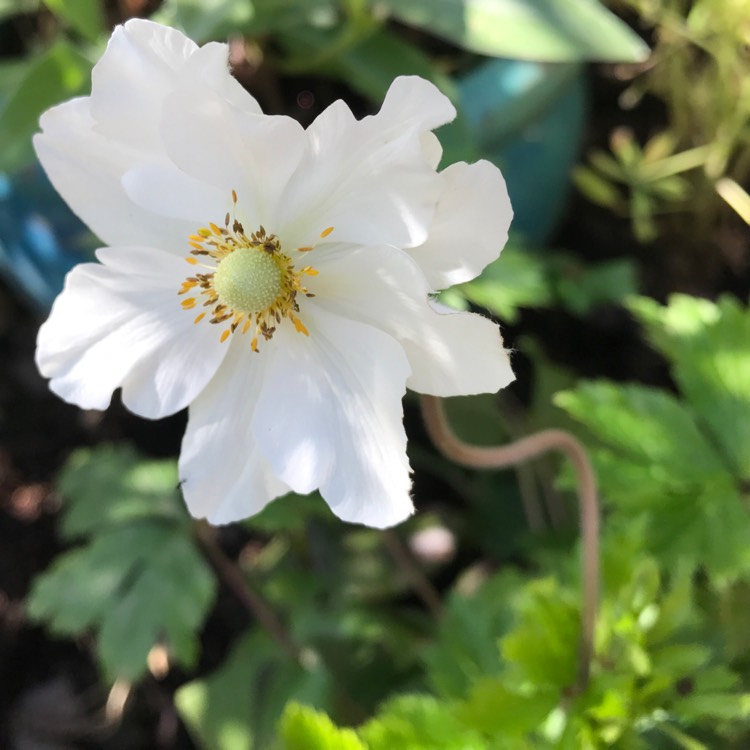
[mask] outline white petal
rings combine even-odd
[[[93,131],[94,122],[90,114],[88,97],[72,100],[47,111],[40,120],[43,132],[34,136],[34,145],[40,161],[54,186],[73,210],[106,245],[148,245],[183,253],[185,238],[196,229],[195,223],[161,217],[143,209],[131,201],[122,185],[122,176],[131,169],[160,160],[132,147],[119,145]]]
[[[498,168],[486,160],[470,165],[460,162],[447,167],[440,175],[443,187],[428,239],[424,244],[409,251],[422,268],[432,288],[437,290],[470,280],[479,275],[486,265],[496,259],[506,242],[513,214],[505,182]]]
[[[315,295],[314,303],[342,316],[381,328],[399,341],[407,355],[412,371],[407,386],[418,392],[440,396],[468,395],[485,392],[495,392],[513,380],[508,354],[504,349],[497,325],[477,314],[450,311],[429,301],[429,288],[422,272],[406,251],[384,246],[352,249],[339,248],[334,252],[315,251],[312,261],[319,274],[305,283]]]
[[[229,523],[256,514],[272,500],[289,492],[289,487],[274,476],[268,463],[258,449],[251,432],[251,423],[264,375],[263,356],[252,352],[245,337],[239,336],[232,340],[228,354],[216,376],[190,407],[188,425],[182,444],[179,466],[185,500],[192,515],[196,517],[205,517],[213,524]]]
[[[164,96],[176,86],[180,69],[197,49],[196,45],[181,32],[146,20],[134,19],[123,26],[116,27],[108,43],[106,51],[92,71],[91,113],[97,122],[97,131],[121,143],[147,150],[157,149],[159,143],[157,128]]]
[[[228,48],[227,44],[211,43],[199,49],[190,39],[177,30],[142,19],[133,19],[114,30],[104,54],[92,71],[91,111],[96,122],[95,130],[118,142],[131,145],[143,150],[156,150],[160,149],[159,124],[165,97],[187,80],[195,90],[202,88],[213,92],[247,112],[260,113],[260,108],[255,100],[230,74],[228,64]]]
[[[335,102],[316,118],[307,131],[308,151],[284,197],[284,220],[278,231],[283,241],[295,246],[313,243],[322,229],[333,226],[335,230],[331,237],[333,241],[366,244],[388,243],[404,247],[415,246],[425,241],[439,193],[439,182],[432,165],[436,155],[435,142],[423,136],[431,129],[454,118],[455,110],[447,98],[428,82],[416,77],[400,77],[393,82],[379,113],[358,121],[342,101]]]
[[[418,132],[430,131],[453,120],[456,115],[456,110],[447,97],[432,83],[418,76],[401,76],[394,79],[387,93],[379,113],[362,121],[373,130],[383,132],[383,139],[391,137],[403,130],[414,130]]]
[[[122,177],[123,187],[129,198],[137,205],[145,210],[160,216],[183,220],[192,227],[191,235],[195,233],[199,227],[205,226],[211,221],[222,224],[224,215],[232,209],[231,192],[222,192],[213,186],[194,178],[172,165],[151,165],[130,170]],[[183,237],[181,245],[181,251],[187,251],[187,237]]]
[[[187,84],[166,98],[161,128],[167,153],[178,168],[197,179],[215,186],[228,198],[234,189],[238,195],[238,218],[248,224],[247,229],[255,231],[261,223],[272,232],[277,232],[277,210],[282,191],[296,168],[305,146],[304,130],[290,117],[253,115],[242,111],[220,96],[208,91],[199,96]],[[222,220],[224,212],[218,217],[205,217],[204,222]]]
[[[397,524],[413,512],[403,419],[402,403],[409,367],[401,348],[392,338],[373,328],[332,315],[321,310],[308,309],[304,319],[311,336],[305,337],[282,325],[271,342],[268,374],[253,419],[253,431],[261,450],[272,465],[275,474],[296,491],[307,492],[317,487],[336,515],[344,520],[381,528]]]
[[[423,154],[428,164],[432,169],[436,169],[439,164],[443,154],[443,149],[439,139],[432,131],[426,131],[421,134],[420,138],[422,145]]]
[[[81,264],[67,276],[65,288],[54,303],[50,317],[40,328],[36,358],[41,375],[51,378],[50,388],[62,398],[83,408],[106,409],[115,388],[122,387],[122,400],[130,410],[144,417],[159,418],[177,412],[189,404],[214,375],[227,349],[220,344],[217,328],[206,323],[194,325],[195,312],[182,310],[177,292],[181,283],[190,273],[190,267],[174,255],[140,246],[102,249],[97,254],[102,264]]]

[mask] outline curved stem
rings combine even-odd
[[[584,598],[582,608],[582,635],[579,656],[579,668],[576,692],[582,692],[588,684],[594,648],[594,635],[599,596],[599,509],[595,476],[586,451],[579,441],[566,431],[554,429],[545,430],[503,446],[493,447],[481,447],[468,444],[459,439],[448,424],[441,400],[431,396],[421,396],[422,413],[427,432],[438,450],[449,459],[468,467],[483,469],[499,469],[517,465],[537,457],[551,450],[561,451],[570,460],[577,474],[582,538],[583,542],[582,571]]]
[[[251,588],[238,566],[224,552],[215,540],[215,531],[206,522],[197,522],[195,525],[197,537],[204,551],[216,570],[220,578],[257,620],[270,634],[289,657],[296,662],[300,662],[302,651],[276,614],[262,597]]]

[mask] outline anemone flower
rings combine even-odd
[[[268,116],[229,73],[227,45],[212,42],[200,48],[176,30],[143,20],[132,20],[116,29],[92,75],[92,95],[63,103],[45,113],[33,145],[55,188],[107,247],[97,250],[97,261],[73,268],[38,337],[37,364],[56,395],[85,409],[106,409],[117,387],[126,408],[153,420],[190,409],[178,467],[189,512],[217,524],[248,517],[288,491],[307,493],[317,489],[340,519],[376,527],[392,526],[413,512],[402,403],[406,387],[420,393],[445,396],[498,391],[514,378],[496,324],[478,314],[450,311],[433,301],[436,291],[477,276],[505,244],[512,212],[501,172],[489,162],[457,163],[437,172],[442,150],[432,130],[456,116],[452,104],[434,85],[418,77],[397,77],[377,114],[358,120],[341,100],[327,107],[307,129],[288,116]]]

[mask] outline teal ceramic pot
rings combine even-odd
[[[95,240],[91,234],[64,203],[47,179],[41,167],[35,165],[19,171],[10,176],[0,172],[0,270],[13,290],[29,300],[42,312],[48,310],[63,285],[66,273],[79,262],[92,259]]]
[[[580,149],[585,119],[587,100],[585,72],[582,65],[541,63],[515,60],[493,59],[484,63],[460,80],[458,84],[462,115],[479,148],[480,155],[494,162],[501,168],[506,179],[514,211],[513,229],[523,234],[531,245],[541,245],[549,238],[563,212],[570,187],[569,175]]]

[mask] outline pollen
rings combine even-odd
[[[269,342],[280,325],[291,324],[298,333],[309,336],[309,331],[302,321],[298,296],[315,297],[302,283],[302,277],[315,277],[319,272],[309,265],[296,269],[289,253],[283,251],[279,238],[261,226],[248,236],[243,226],[234,216],[237,200],[236,192],[232,190],[232,213],[226,213],[223,227],[211,222],[197,230],[186,239],[191,255],[185,259],[193,265],[201,266],[206,272],[197,272],[183,281],[178,291],[179,296],[191,291],[193,295],[181,301],[182,309],[191,310],[199,303],[208,310],[194,317],[195,325],[208,317],[209,324],[223,325],[218,339],[224,344],[236,331],[240,335],[250,333],[250,350],[259,353],[259,338]],[[293,248],[291,255],[312,252],[314,245]],[[334,230],[330,226],[319,235],[324,238]]]

